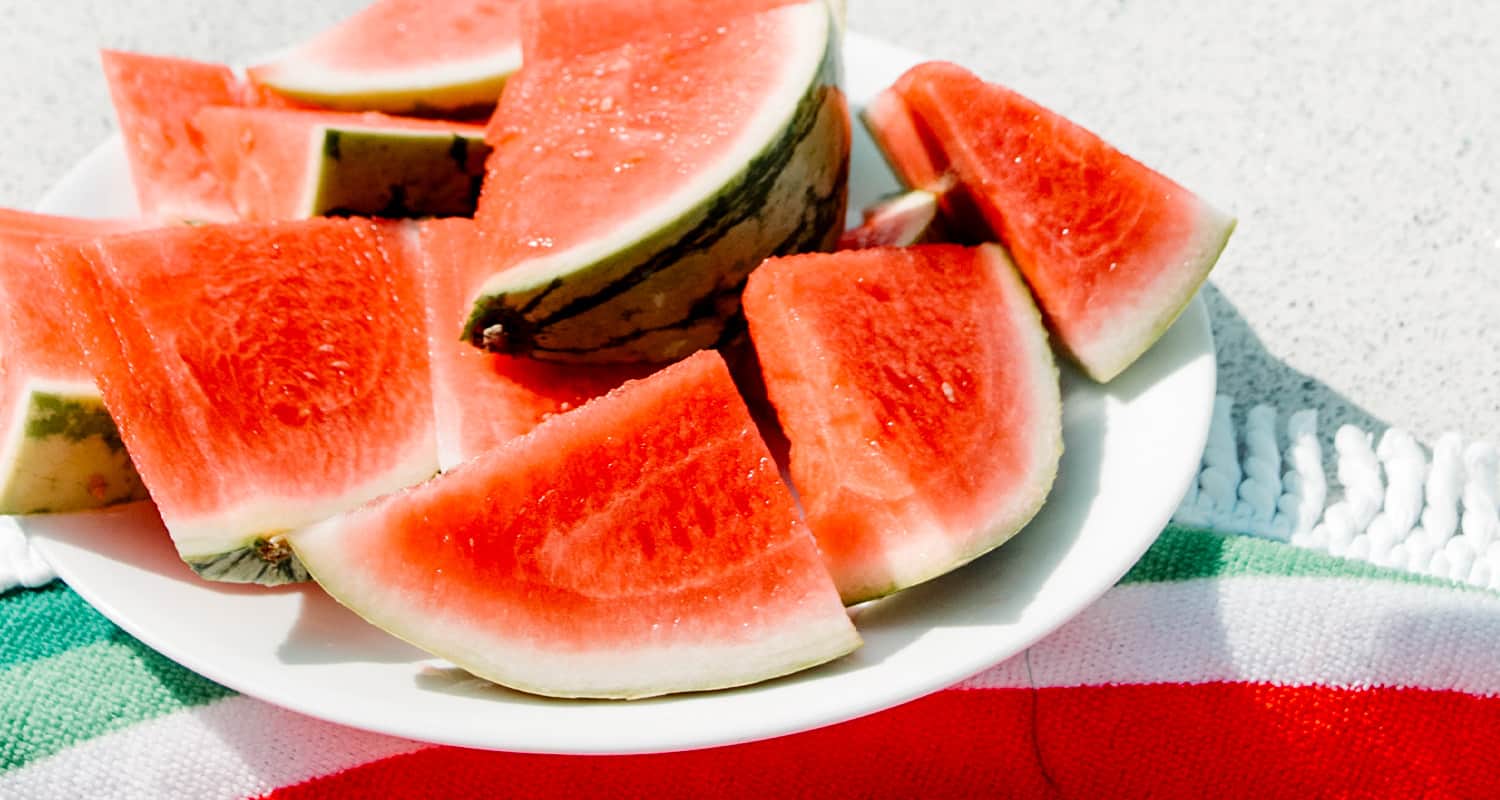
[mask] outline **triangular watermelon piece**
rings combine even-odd
[[[294,105],[266,88],[242,80],[226,65],[120,51],[102,50],[101,61],[120,128],[141,215],[163,221],[211,222],[236,220],[236,213],[228,193],[220,186],[204,148],[203,138],[193,119],[207,106],[244,106],[286,108]]]
[[[424,257],[429,356],[432,366],[440,467],[446,470],[525,433],[552,416],[569,411],[629,380],[650,374],[651,367],[632,365],[576,365],[542,362],[518,356],[490,353],[472,347],[458,336],[468,312],[464,275],[473,261],[472,252],[478,244],[477,231],[471,219],[430,220],[421,224],[421,244]]]
[[[43,250],[68,298],[68,311],[96,381],[181,556],[200,574],[212,579],[273,584],[306,577],[281,538],[284,533],[434,475],[436,466],[429,370],[422,324],[420,269],[396,224],[322,219],[298,223],[186,226],[106,238],[87,245],[54,245]]]
[[[211,106],[199,112],[193,119],[214,170],[242,219],[258,221],[303,219],[316,216],[376,216],[394,218],[473,215],[490,147],[483,142],[483,126],[376,114]]]
[[[742,685],[817,665],[852,651],[860,642],[797,511],[720,358],[703,352],[546,422],[529,434],[481,455],[432,481],[290,536],[297,553],[326,591],[379,627],[498,684],[549,696],[631,698]]]
[[[90,238],[136,229],[140,224],[134,221],[75,219],[0,209],[0,305],[6,309],[0,320],[0,514],[78,511],[146,498],[146,493],[109,415],[65,315],[58,310],[63,301],[37,249],[38,244],[80,237]]]
[[[988,83],[952,63],[931,62],[912,69],[866,109],[865,119],[900,177],[915,188],[947,189],[933,184],[956,177],[956,188],[944,196],[944,211],[972,236],[997,238],[1007,246],[1031,287],[1060,345],[1097,381],[1107,381],[1119,374],[1164,334],[1212,269],[1235,226],[1234,220],[1169,179],[1114,149],[1094,134],[1002,86]]]
[[[924,245],[906,249],[882,248],[769,260],[752,275],[744,297],[745,310],[768,393],[790,443],[790,472],[810,525],[845,601],[850,604],[878,597],[943,574],[1002,544],[1038,512],[1054,481],[1062,448],[1059,380],[1042,321],[1022,280],[999,246]]]

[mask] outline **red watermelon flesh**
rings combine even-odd
[[[935,243],[947,241],[939,212],[940,200],[936,193],[920,190],[914,190],[883,201],[863,211],[863,224],[846,231],[841,236],[837,246],[839,250],[861,249],[877,247],[903,247],[923,243]]]
[[[1027,289],[1003,252],[993,244],[974,249],[950,245],[925,245],[903,249],[883,248],[769,260],[752,275],[743,302],[770,398],[791,443],[791,474],[811,527],[845,601],[851,604],[884,595],[942,574],[994,548],[1018,531],[1040,509],[1055,477],[1062,446],[1059,382],[1044,328]]]
[[[564,414],[426,484],[292,535],[292,546],[328,593],[378,626],[491,681],[533,693],[567,697],[635,697],[742,685],[809,667],[851,652],[860,642],[788,494],[718,355],[706,351]]]
[[[656,36],[696,38],[705,35],[719,23],[805,1],[801,0],[654,0],[650,2],[622,3],[617,0],[528,0],[523,5],[523,54],[527,64],[550,59],[594,53],[640,42]]]
[[[1004,87],[987,83],[956,65],[933,62],[909,70],[894,87],[940,156],[929,156],[933,164],[946,161],[990,229],[1007,246],[1030,285],[1059,343],[1094,379],[1107,382],[1130,365],[1167,330],[1214,266],[1234,227],[1234,221],[1176,183],[1118,151],[1092,133]]]
[[[232,203],[214,175],[201,134],[192,120],[206,106],[245,106],[290,107],[290,102],[264,87],[242,81],[225,65],[104,49],[100,56],[121,131],[141,215],[166,221],[228,221],[237,218]]]
[[[422,326],[420,268],[395,225],[358,220],[315,220],[299,223],[182,227],[101,239],[89,245],[53,247],[46,253],[66,293],[79,342],[124,440],[183,558],[209,577],[272,582],[295,577],[277,543],[281,534],[424,479],[436,471],[429,369]],[[267,564],[237,562],[248,552],[264,554]]]
[[[350,113],[304,110],[230,107],[212,107],[201,110],[193,119],[214,170],[242,219],[257,221],[301,219],[316,215],[424,216],[472,214],[476,186],[484,161],[483,126],[369,113]]]
[[[439,462],[444,471],[527,432],[550,417],[578,407],[626,381],[649,374],[649,367],[565,365],[482,351],[462,340],[458,334],[469,311],[463,278],[478,236],[472,219],[444,219],[421,223],[421,241],[424,255],[429,354],[432,366]]]

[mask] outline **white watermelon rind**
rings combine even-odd
[[[294,50],[279,59],[250,69],[249,74],[257,81],[290,98],[329,109],[430,115],[465,111],[495,104],[505,83],[522,65],[521,47],[517,44],[481,58],[433,65],[424,68],[406,67],[386,70],[366,68],[347,69],[325,63],[312,51]]]
[[[1055,482],[1064,449],[1060,376],[1043,319],[1018,269],[1000,245],[982,245],[980,262],[992,272],[1006,296],[1007,309],[1024,344],[1030,369],[1026,376],[1032,392],[1031,405],[1037,413],[1019,433],[1029,436],[1032,461],[1024,470],[1025,482],[1007,492],[1004,504],[990,510],[987,522],[970,531],[954,531],[939,524],[937,514],[927,514],[925,520],[906,520],[914,526],[903,534],[902,547],[886,552],[884,574],[852,578],[847,575],[838,575],[840,592],[846,604],[853,605],[889,595],[947,574],[998,548],[1019,533],[1040,512]]]
[[[839,235],[847,196],[849,125],[846,102],[838,87],[838,32],[827,3],[813,0],[765,12],[780,19],[790,38],[783,46],[781,84],[767,95],[761,110],[716,163],[696,174],[663,199],[596,240],[517,263],[489,278],[477,292],[464,336],[479,347],[557,361],[598,362],[665,362],[718,343],[735,311],[745,276],[768,255],[831,249]]]
[[[16,401],[0,450],[0,514],[60,513],[94,509],[147,499],[147,494],[96,387],[88,382],[33,379],[26,381]]]

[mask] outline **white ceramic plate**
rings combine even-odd
[[[24,523],[39,548],[75,590],[122,628],[181,664],[240,692],[322,719],[410,738],[471,747],[547,753],[622,753],[668,751],[733,743],[800,731],[868,714],[941,689],[1018,653],[1068,620],[1112,585],[1153,542],[1193,478],[1206,438],[1216,381],[1212,337],[1203,304],[1196,300],[1163,340],[1127,373],[1105,388],[1064,369],[1065,454],[1055,489],[1041,515],[1010,543],[956,573],[855,610],[865,645],[850,657],[801,674],[742,689],[631,702],[559,701],[527,696],[484,683],[376,630],[310,585],[271,590],[201,582],[178,560],[152,509],[144,505],[97,514],[29,518]],[[123,154],[117,136],[82,161],[43,201],[42,211],[88,216],[131,214],[135,210]],[[846,44],[847,85],[856,106],[890,83],[919,56],[853,35]],[[855,142],[851,207],[860,208],[896,185],[862,131]]]

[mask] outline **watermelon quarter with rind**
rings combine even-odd
[[[911,248],[875,248],[770,260],[751,276],[744,307],[768,394],[790,442],[790,474],[822,553],[845,601],[852,604],[880,597],[949,572],[1005,542],[1036,515],[1052,488],[1063,446],[1059,377],[1040,315],[1014,266],[998,246],[925,245]]]
[[[288,532],[431,476],[437,469],[422,313],[419,268],[397,223],[322,219],[293,223],[182,227],[104,238],[90,243],[49,245],[43,251],[67,299],[65,308],[92,373],[183,561],[210,579],[274,584],[305,579],[306,575],[281,538]]]
[[[841,228],[846,192],[850,135],[846,102],[837,87],[837,32],[826,5],[820,0],[787,5],[576,57],[528,64],[507,90],[489,134],[496,148],[477,218],[491,249],[472,285],[473,309],[463,335],[480,348],[563,361],[669,361],[719,341],[736,312],[744,278],[765,256],[831,248]]]
[[[1094,379],[1106,383],[1128,367],[1169,328],[1213,268],[1234,229],[1236,221],[1165,176],[1116,150],[1095,134],[1003,86],[986,82],[953,63],[929,62],[913,68],[871,103],[862,116],[900,178],[917,189],[935,181],[952,181],[942,192],[944,212],[969,237],[999,239],[1010,251],[1036,297],[1059,346]]]
[[[332,596],[377,626],[486,679],[531,693],[562,697],[635,698],[740,685],[786,674],[845,655],[861,643],[773,462],[718,355],[704,352],[594,400],[425,484],[291,535],[290,542],[317,580]]]

